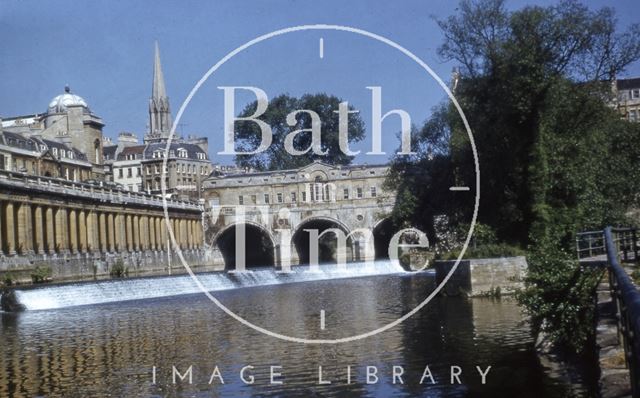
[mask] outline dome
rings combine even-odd
[[[70,92],[70,89],[67,85],[65,88],[65,93],[57,96],[50,101],[48,108],[48,113],[60,113],[65,112],[68,106],[75,106],[79,105],[84,107],[84,108],[88,109],[88,105],[83,98]]]

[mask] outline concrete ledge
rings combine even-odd
[[[509,257],[483,259],[473,259],[461,260],[458,267],[441,292],[447,295],[467,295],[473,297],[481,296],[513,294],[515,290],[522,287],[522,279],[526,274],[528,267],[525,256]],[[448,274],[456,262],[452,261],[435,261],[436,283],[441,283]]]

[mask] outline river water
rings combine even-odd
[[[572,368],[561,372],[543,366],[536,355],[529,327],[520,309],[512,299],[437,297],[407,321],[373,337],[334,345],[315,345],[287,342],[260,333],[231,318],[201,293],[169,297],[23,312],[0,314],[0,397],[220,397],[273,396],[312,397],[318,396],[433,397],[544,397],[589,396],[593,391],[593,374]],[[215,292],[214,296],[230,309],[257,325],[282,334],[315,339],[334,339],[367,332],[394,320],[420,303],[429,293],[433,282],[431,274],[392,273],[384,275],[237,288]],[[192,382],[177,375],[173,384],[173,366],[183,376],[191,366]],[[325,312],[325,329],[321,328],[320,310]],[[489,367],[484,385],[477,368],[484,372]],[[451,379],[452,368],[460,379]]]

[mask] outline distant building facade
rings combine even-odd
[[[104,124],[101,118],[92,112],[83,98],[72,93],[67,85],[64,93],[52,98],[45,113],[11,117],[0,119],[1,126],[0,137],[0,167],[5,170],[49,177],[63,178],[72,181],[81,181],[93,179],[104,180],[105,172],[103,165],[102,145],[103,141],[102,130]]]
[[[141,145],[134,133],[121,133],[116,144],[110,143],[104,147],[103,155],[108,162],[114,184],[119,184],[126,190],[137,192],[140,191],[156,195],[162,194],[162,179],[164,174],[166,194],[187,199],[201,199],[202,184],[212,171],[212,167],[208,154],[208,139],[204,137],[171,137],[172,120],[169,99],[167,95],[161,64],[159,49],[156,42],[154,61],[152,92],[149,102],[149,128]],[[166,168],[164,163],[166,158]]]
[[[298,169],[258,172],[243,172],[231,174],[213,173],[204,183],[205,207],[207,211],[205,218],[205,240],[212,249],[215,261],[225,265],[234,264],[236,248],[234,239],[236,226],[243,225],[247,230],[247,242],[251,242],[246,258],[248,264],[273,265],[308,263],[310,257],[308,228],[322,232],[332,227],[350,236],[348,247],[337,251],[348,260],[366,260],[385,256],[389,241],[390,215],[395,202],[395,193],[387,191],[384,184],[389,169],[387,165],[360,165],[336,166],[315,162]],[[369,239],[364,230],[370,230],[374,240]],[[244,214],[237,213],[239,208],[245,208]],[[333,261],[327,257],[319,261]]]
[[[613,87],[614,95],[614,106],[620,113],[623,119],[633,122],[640,122],[640,78],[631,78],[627,79],[617,79]]]

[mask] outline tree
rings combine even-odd
[[[336,97],[325,94],[305,94],[300,99],[284,94],[274,98],[270,101],[267,110],[258,118],[272,127],[273,139],[271,146],[263,152],[251,155],[237,155],[234,160],[238,166],[253,168],[259,170],[279,170],[303,167],[317,159],[329,164],[344,165],[351,163],[353,156],[346,155],[339,147],[339,134],[338,107],[342,100]],[[312,150],[302,155],[293,155],[285,151],[285,137],[293,131],[301,129],[310,129],[313,122],[309,113],[303,112],[296,114],[297,125],[289,126],[286,120],[288,114],[297,110],[311,110],[318,114],[321,121],[321,149],[326,155],[314,154]],[[261,142],[261,133],[259,127],[256,123],[248,121],[237,121],[236,126],[236,150],[248,152],[255,150]],[[365,123],[357,113],[350,113],[348,119],[348,142],[357,142],[363,139],[365,134]],[[306,150],[312,143],[312,134],[308,131],[296,135],[293,141],[293,147],[297,150]],[[255,101],[244,108],[239,117],[247,117],[254,113],[257,105]],[[349,109],[354,110],[350,105]]]
[[[625,223],[625,212],[639,204],[640,180],[640,125],[624,121],[607,103],[611,95],[611,82],[630,64],[640,59],[640,25],[635,24],[623,32],[618,32],[613,11],[607,7],[594,12],[576,1],[565,1],[549,7],[530,6],[509,13],[502,0],[462,0],[458,14],[438,22],[446,37],[438,53],[446,60],[454,60],[461,65],[461,78],[454,92],[472,128],[479,155],[481,175],[481,196],[478,221],[494,228],[500,240],[527,246],[532,253],[525,291],[519,296],[539,330],[544,324],[553,329],[552,340],[559,343],[570,341],[571,330],[580,336],[577,346],[588,336],[587,316],[577,316],[589,309],[593,278],[576,277],[577,263],[569,261],[570,255],[559,255],[573,250],[575,233],[583,229],[601,228],[610,223]],[[423,153],[415,156],[423,165],[424,174],[406,172],[412,167],[396,160],[393,165],[398,187],[418,186],[414,193],[404,189],[396,205],[398,217],[405,217],[409,208],[413,217],[431,216],[434,211],[449,215],[453,224],[470,218],[470,207],[460,207],[456,200],[443,200],[443,191],[453,184],[472,185],[475,173],[469,141],[459,118],[448,104],[438,109],[416,138]],[[438,154],[427,156],[434,142],[448,142]],[[569,292],[562,284],[572,284]],[[444,201],[434,205],[433,199]]]

